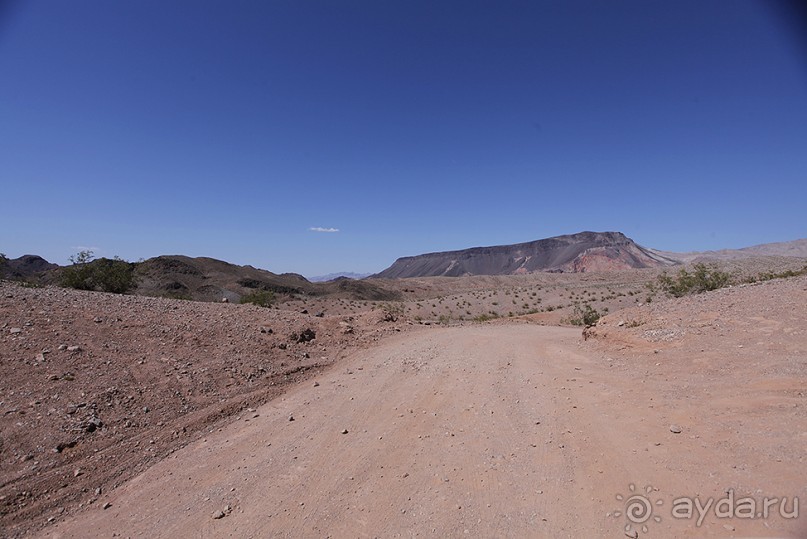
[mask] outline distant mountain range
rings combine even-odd
[[[763,244],[737,249],[728,249],[713,251],[709,251],[682,253],[664,253],[673,255],[683,262],[696,262],[702,260],[733,260],[752,257],[767,256],[777,256],[807,258],[807,238],[784,242],[780,242]]]
[[[716,260],[731,260],[763,256],[807,257],[807,239],[758,245],[741,249],[683,253],[665,252],[641,246],[620,232],[592,232],[588,231],[524,243],[432,253],[399,258],[388,269],[368,277],[389,279],[437,276],[455,277],[470,275],[515,275],[542,272],[590,272],[673,266],[693,262]],[[293,273],[277,274],[250,266],[239,266],[211,258],[166,255],[131,264],[138,283],[133,292],[140,295],[163,296],[208,301],[237,301],[244,295],[257,290],[269,290],[280,296],[319,295],[333,295],[352,299],[385,301],[398,299],[400,294],[366,278],[366,274],[341,272],[308,279]],[[0,278],[26,280],[41,284],[59,283],[63,268],[35,255],[25,255],[15,259],[0,258]]]
[[[335,272],[320,276],[308,277],[308,280],[312,282],[323,282],[330,281],[342,278],[357,280],[365,278],[371,275],[370,273],[339,272]]]

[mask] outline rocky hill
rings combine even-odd
[[[13,279],[25,279],[59,267],[55,264],[50,263],[42,257],[34,255],[24,255],[15,259],[10,259],[0,258],[0,278]]]
[[[401,278],[435,276],[495,275],[513,275],[540,272],[579,272],[604,271],[677,265],[679,262],[656,251],[640,246],[620,232],[586,232],[560,236],[519,244],[472,248],[458,251],[440,252],[400,258],[390,267],[374,276],[380,278]]]
[[[157,256],[136,265],[137,284],[136,293],[143,295],[158,296],[165,296],[206,301],[218,301],[225,299],[237,302],[241,296],[255,290],[268,290],[278,294],[314,293],[314,285],[298,274],[277,274],[250,266],[239,266],[215,259],[204,257],[195,258],[177,255]]]
[[[339,280],[325,283],[312,283],[299,274],[289,273],[277,274],[247,265],[241,266],[207,257],[192,258],[184,256],[174,255],[156,257],[138,264],[136,269],[137,279],[136,293],[142,295],[174,297],[207,301],[220,301],[225,298],[232,302],[238,302],[242,296],[258,290],[272,291],[277,297],[308,296],[332,296],[362,300],[387,300],[398,299],[398,293],[385,290],[374,284],[360,281]]]
[[[295,273],[278,274],[249,266],[240,266],[212,258],[171,255],[152,258],[138,264],[136,269],[137,283],[136,294],[148,296],[163,296],[206,301],[220,301],[225,298],[232,302],[238,302],[244,295],[260,290],[272,291],[279,299],[301,296],[331,296],[359,300],[384,301],[398,299],[399,293],[384,289],[373,283],[340,279],[325,283],[312,283],[302,276]]]
[[[322,283],[312,283],[299,274],[289,273],[277,274],[247,265],[242,266],[207,257],[190,257],[178,255],[163,255],[140,262],[128,264],[133,275],[134,286],[128,292],[137,295],[201,301],[217,301],[239,302],[243,296],[259,291],[271,291],[278,301],[299,297],[325,296],[353,300],[386,301],[400,299],[400,292],[384,289],[376,283],[343,279]],[[7,259],[0,261],[0,279],[21,280],[37,285],[62,284],[64,273],[68,268],[53,264],[38,256],[27,255],[16,259]],[[110,261],[106,259],[96,259],[87,266],[97,266]]]

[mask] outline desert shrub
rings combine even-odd
[[[61,277],[62,286],[82,290],[93,290],[94,288],[92,277],[93,272],[90,264],[94,256],[92,251],[85,250],[69,257],[71,265],[63,269]]]
[[[807,275],[807,264],[801,270],[787,270],[780,272],[776,272],[770,271],[766,272],[762,272],[753,277],[746,279],[746,282],[751,283],[765,281],[782,278],[787,278]]]
[[[404,306],[400,303],[384,303],[381,307],[383,314],[383,320],[389,322],[396,322],[404,313]]]
[[[157,296],[169,299],[186,300],[191,300],[193,299],[189,292],[185,290],[169,290],[161,293]]]
[[[575,304],[573,314],[569,321],[571,324],[581,326],[590,327],[596,324],[602,315],[587,303],[584,304]]]
[[[101,291],[120,294],[124,294],[134,287],[135,283],[134,264],[128,262],[115,256],[113,259],[102,258],[92,263],[92,278],[95,288],[100,288]]]
[[[128,292],[135,284],[134,265],[118,257],[112,259],[104,258],[93,260],[93,251],[86,250],[69,257],[72,265],[62,269],[61,282],[63,286],[83,290],[98,290],[106,292],[122,294]]]
[[[716,267],[703,264],[695,264],[691,272],[682,267],[676,276],[670,276],[666,272],[659,276],[655,283],[650,283],[651,296],[658,290],[675,297],[701,293],[725,287],[731,283],[731,275],[720,270]]]
[[[474,321],[479,322],[484,322],[498,318],[500,318],[498,314],[494,312],[489,312],[491,313],[485,313],[480,315],[473,318]]]
[[[251,304],[263,307],[270,307],[275,299],[274,293],[270,290],[256,290],[241,297],[239,302],[242,304]]]

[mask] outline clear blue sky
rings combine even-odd
[[[406,254],[526,241],[584,230],[619,230],[648,247],[679,251],[727,248],[807,237],[807,40],[801,14],[773,2],[726,1],[366,1],[40,0],[0,2],[0,250],[13,258],[31,252],[61,264],[81,247],[133,260],[164,254],[208,256],[276,271],[313,275],[343,270],[377,272]]]

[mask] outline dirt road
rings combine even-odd
[[[514,323],[446,328],[424,328],[391,338],[338,364],[314,383],[308,382],[171,456],[113,492],[105,493],[87,511],[45,530],[43,537],[624,537],[635,533],[640,537],[802,536],[804,520],[779,517],[777,504],[767,519],[720,518],[709,512],[697,526],[697,511],[691,519],[672,517],[673,499],[725,497],[728,489],[736,489],[736,497],[788,496],[787,510],[792,510],[792,496],[805,496],[807,424],[800,415],[786,429],[798,447],[776,459],[761,454],[782,423],[765,423],[788,402],[751,410],[738,432],[714,408],[751,390],[717,384],[686,362],[660,362],[653,354],[632,363],[608,357],[582,345],[579,330]],[[651,502],[649,519],[625,518],[626,498],[640,494]],[[671,432],[671,424],[681,425],[681,433]]]

